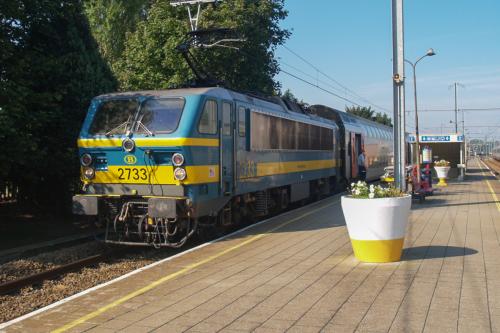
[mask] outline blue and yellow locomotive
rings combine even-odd
[[[203,231],[231,226],[244,219],[267,215],[270,211],[284,209],[291,203],[331,193],[343,181],[352,177],[352,172],[346,169],[345,159],[352,155],[351,162],[355,161],[357,147],[347,145],[346,138],[351,136],[352,126],[343,124],[340,116],[329,119],[305,112],[295,104],[276,98],[264,98],[217,87],[107,94],[97,97],[92,101],[78,140],[80,156],[83,192],[73,197],[73,210],[76,214],[96,216],[106,224],[106,242],[136,245],[179,247],[198,230]],[[379,138],[389,142],[387,134],[392,131],[388,126]],[[368,138],[368,132],[360,128],[358,136]]]

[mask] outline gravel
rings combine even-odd
[[[75,294],[79,292],[118,277],[134,270],[171,255],[180,251],[164,250],[156,250],[139,248],[125,248],[120,255],[113,255],[109,259],[94,266],[86,267],[78,271],[66,274],[55,280],[47,280],[40,284],[26,287],[17,292],[6,295],[0,295],[0,322],[5,322]],[[13,261],[0,265],[0,283],[1,283],[32,274],[86,257],[101,253],[106,249],[102,243],[93,242],[41,254],[20,260]]]

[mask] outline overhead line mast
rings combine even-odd
[[[394,167],[395,183],[396,187],[403,191],[406,191],[406,179],[405,136],[405,97],[404,93],[405,89],[404,80],[404,35],[403,12],[403,0],[392,0],[392,22],[393,44],[393,79],[394,127]]]

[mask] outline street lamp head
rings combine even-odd
[[[435,50],[434,52],[433,48],[432,48],[428,49],[428,50],[426,54],[428,56],[432,56],[436,55]]]

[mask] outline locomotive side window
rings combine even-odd
[[[239,136],[244,137],[246,134],[246,111],[244,107],[240,106],[238,109],[238,128]]]
[[[252,111],[251,116],[251,148],[259,150],[260,149],[270,149],[270,134],[269,136],[270,130],[270,124],[269,117]]]
[[[302,150],[309,150],[309,140],[310,142],[309,133],[309,124],[301,123],[297,123],[297,130],[298,128],[297,134],[298,144],[297,149]]]
[[[206,100],[199,122],[198,129],[199,133],[204,134],[217,134],[217,102],[213,100]]]
[[[134,118],[139,106],[139,102],[134,99],[119,99],[115,100],[107,100],[100,103],[97,110],[92,123],[89,129],[89,134],[93,135],[104,134],[110,135],[115,134],[125,134],[128,129],[133,125]]]
[[[225,135],[231,135],[231,104],[226,102],[223,102],[222,109],[223,115],[222,134]]]
[[[256,112],[251,112],[251,150],[258,150],[333,150],[333,131],[332,129],[305,123],[292,121],[288,119],[261,114]]]
[[[296,149],[295,143],[295,136],[296,138],[295,131],[296,129],[295,124],[293,121],[286,119],[281,119],[281,134],[279,138],[280,142],[279,147],[279,149],[290,150],[292,150]]]
[[[184,100],[180,98],[169,98],[167,99],[152,99],[146,101],[141,109],[141,114],[139,118],[144,126],[150,131],[154,133],[170,133],[176,130],[179,123],[184,106]],[[140,133],[145,132],[145,128],[139,127],[135,133]]]
[[[334,141],[333,132],[331,129],[327,128],[321,127],[320,131],[321,137],[321,150],[333,150],[333,145]]]
[[[316,126],[310,125],[310,138],[311,140],[310,145],[310,149],[315,150],[321,150],[321,138],[320,127]]]
[[[271,149],[279,149],[279,143],[281,135],[281,118],[273,117],[268,117],[270,122],[270,140],[267,146]]]

